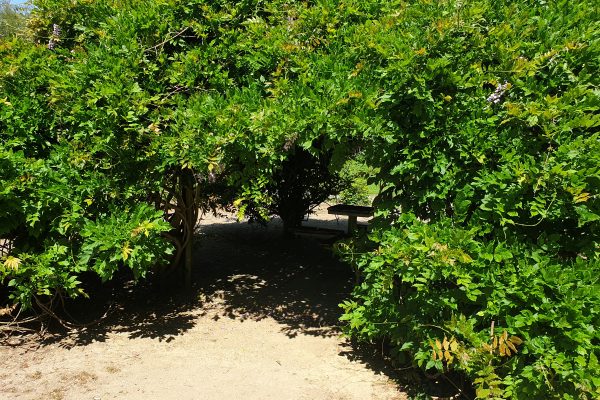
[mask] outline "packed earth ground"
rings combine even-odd
[[[44,341],[12,337],[12,345],[0,347],[3,368],[0,372],[0,399],[178,399],[406,399],[405,395],[393,380],[393,371],[377,354],[356,348],[340,336],[337,318],[341,314],[337,304],[347,296],[352,287],[353,275],[348,266],[339,262],[323,244],[309,238],[284,239],[281,234],[281,225],[275,220],[267,226],[238,223],[232,215],[213,216],[204,216],[197,236],[195,273],[192,293],[173,293],[172,288],[157,295],[154,287],[134,286],[107,294],[100,306],[96,297],[94,304],[74,305],[74,313],[82,317],[86,308],[102,314],[102,306],[110,308],[108,315],[99,323],[70,333],[47,333]],[[327,215],[321,207],[317,220],[315,216],[305,223],[343,229],[346,222]]]

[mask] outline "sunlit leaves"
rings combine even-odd
[[[17,257],[12,256],[8,256],[4,261],[3,264],[4,268],[12,270],[17,271],[21,263],[21,260]]]

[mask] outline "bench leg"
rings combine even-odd
[[[356,229],[357,225],[357,217],[355,216],[349,216],[348,219],[348,234],[349,234],[353,233]]]

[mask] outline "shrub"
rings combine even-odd
[[[184,267],[189,281],[191,265],[191,245],[199,209],[218,203],[218,196],[234,197],[249,186],[271,160],[280,156],[271,149],[284,141],[276,135],[257,135],[247,141],[251,117],[265,96],[264,86],[249,78],[260,65],[245,62],[242,49],[232,50],[232,43],[243,45],[244,21],[251,18],[257,7],[238,2],[207,3],[192,0],[175,4],[166,2],[106,2],[38,0],[28,21],[32,39],[0,40],[0,241],[10,244],[8,254],[1,253],[0,282],[10,288],[12,301],[26,307],[33,304],[32,297],[58,293],[76,297],[84,292],[77,277],[87,269],[108,280],[117,268],[130,268],[137,279],[160,266]],[[246,194],[251,200],[261,192]]]
[[[596,278],[600,272],[600,264],[596,258],[566,260],[554,257],[547,251],[557,243],[547,238],[534,247],[516,239],[488,241],[481,229],[456,226],[450,218],[431,223],[424,223],[406,213],[394,228],[371,235],[372,251],[358,256],[353,260],[362,274],[362,283],[354,290],[354,298],[342,304],[350,333],[364,340],[386,339],[391,345],[396,359],[405,362],[414,359],[419,367],[447,372],[451,370],[463,371],[475,382],[478,398],[596,398],[599,392],[598,357],[600,350],[596,328],[600,322],[600,294],[596,288]]]
[[[600,348],[597,287],[600,207],[600,99],[598,74],[600,45],[597,6],[592,2],[448,2],[413,2],[378,16],[357,30],[356,43],[347,45],[361,61],[361,73],[371,76],[371,85],[379,87],[380,95],[372,119],[382,134],[365,136],[367,162],[380,168],[377,178],[383,188],[375,203],[378,214],[370,241],[339,246],[363,274],[363,281],[355,288],[354,297],[343,304],[348,334],[362,339],[391,341],[397,358],[409,356],[424,369],[461,370],[473,380],[479,398],[598,398],[600,388],[597,364]],[[358,40],[368,44],[359,48]]]
[[[371,189],[368,182],[375,176],[375,170],[367,165],[364,159],[364,155],[360,153],[353,158],[348,159],[344,164],[339,174],[340,179],[343,183],[343,187],[339,195],[340,203],[366,206],[371,206]]]
[[[340,144],[359,132],[360,119],[352,123],[350,117],[369,113],[354,107],[359,100],[346,76],[353,60],[340,62],[343,54],[342,27],[354,22],[348,18],[332,23],[322,11],[332,12],[338,6],[329,1],[316,8],[304,2],[224,1],[152,2],[37,0],[28,21],[32,40],[0,40],[0,184],[0,241],[10,244],[9,254],[2,253],[2,284],[10,284],[13,300],[29,306],[35,287],[48,288],[37,292],[80,294],[78,282],[63,287],[64,279],[54,276],[52,264],[59,253],[69,260],[59,260],[71,278],[86,268],[109,280],[115,268],[130,267],[138,278],[160,264],[172,252],[171,267],[183,266],[190,279],[192,238],[199,210],[230,202],[242,212],[254,206],[263,217],[275,203],[286,204],[280,195],[290,192],[293,206],[286,205],[277,212],[293,211],[287,219],[293,224],[301,211],[333,190],[330,179],[322,179],[322,172],[335,173],[329,159],[343,159],[346,152]],[[132,230],[135,224],[152,227],[137,242],[146,252],[140,265],[122,255],[133,249]],[[280,178],[299,168],[312,184],[292,190]],[[36,267],[28,268],[25,260],[37,258]],[[162,212],[165,227],[151,209]],[[349,4],[343,13],[355,13]],[[91,243],[98,244],[91,253]]]
[[[168,255],[171,241],[177,255],[191,255],[191,238],[198,210],[225,197],[243,212],[252,208],[262,217],[288,193],[293,193],[292,224],[309,203],[331,189],[317,178],[319,173],[337,174],[360,148],[381,190],[374,202],[377,212],[370,241],[343,244],[342,250],[364,275],[352,299],[344,304],[347,333],[368,340],[390,340],[398,357],[408,355],[425,369],[461,370],[474,381],[480,398],[598,398],[597,274],[600,243],[600,81],[600,28],[595,1],[388,1],[218,1],[149,2],[38,0],[29,23],[35,42],[0,41],[0,237],[11,254],[2,254],[2,279],[11,286],[14,300],[26,304],[30,295],[55,291],[78,295],[78,271],[87,268],[109,279],[114,268],[128,266],[139,276]],[[292,171],[309,175],[314,186],[296,187]],[[317,186],[319,196],[304,196]],[[132,258],[136,248],[145,255]]]
[[[289,234],[291,229],[300,225],[304,217],[331,195],[339,192],[342,185],[340,178],[336,173],[331,171],[330,166],[331,153],[320,149],[311,152],[300,147],[293,147],[289,152],[279,168],[273,174],[270,182],[264,188],[269,200],[245,211],[258,220],[264,219],[260,212],[278,216],[283,220],[284,234]]]

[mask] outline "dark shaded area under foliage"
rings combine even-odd
[[[132,338],[145,337],[168,341],[192,328],[199,313],[203,316],[214,307],[210,299],[220,299],[223,312],[216,318],[224,318],[260,320],[271,317],[283,325],[283,330],[290,338],[300,334],[327,336],[338,334],[339,304],[352,290],[353,273],[349,267],[336,260],[329,250],[316,241],[301,238],[287,239],[281,236],[280,223],[277,227],[231,223],[203,225],[197,237],[192,289],[187,293],[179,281],[179,286],[157,281],[135,285],[131,282],[125,284],[113,281],[98,289],[90,301],[81,300],[71,303],[68,308],[74,319],[84,321],[101,315],[111,302],[111,312],[100,323],[70,334],[77,344],[86,344],[93,340],[102,341],[110,331],[129,332]],[[59,334],[54,339],[63,339]]]

